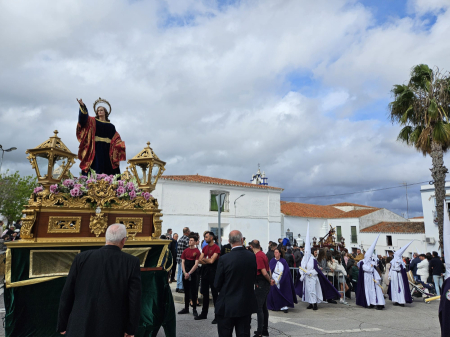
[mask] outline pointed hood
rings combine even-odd
[[[301,266],[303,269],[307,269],[306,267],[309,260],[311,256],[310,234],[309,225],[309,221],[308,221],[306,237],[305,238],[305,245],[304,256],[301,262]]]
[[[394,257],[395,258],[399,258],[401,259],[404,253],[409,246],[414,240],[411,241],[407,244],[400,248],[396,251],[395,250]]]
[[[447,279],[450,275],[450,222],[448,210],[448,206],[447,202],[444,201],[444,211],[443,232],[443,238],[444,250],[445,264],[446,270],[445,277],[443,278]]]
[[[421,253],[417,248],[416,246],[416,252],[419,256]]]
[[[378,235],[372,244],[369,248],[365,253],[364,258],[365,263],[371,261],[372,257],[372,256],[374,253],[376,244],[380,236],[380,234],[378,234]]]

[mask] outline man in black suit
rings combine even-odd
[[[231,337],[234,328],[236,332],[236,337],[250,336],[251,314],[257,312],[257,303],[254,291],[257,269],[256,257],[253,253],[242,247],[243,243],[242,233],[236,230],[230,232],[229,237],[229,242],[232,247],[231,252],[220,258],[217,269],[215,279],[215,287],[219,291],[219,295],[215,304],[215,312],[218,325],[218,333],[219,337]]]
[[[68,337],[97,337],[101,336],[116,337],[133,337],[137,331],[140,316],[141,283],[139,259],[131,255],[121,252],[127,238],[127,233],[124,224],[113,224],[106,230],[106,245],[99,249],[88,250],[77,255],[74,260],[61,295],[58,317],[57,331]]]

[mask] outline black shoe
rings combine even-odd
[[[189,313],[189,309],[184,308],[183,310],[182,308],[182,310],[177,313],[179,314],[188,314]]]
[[[207,319],[207,316],[202,314],[199,315],[193,318],[196,320],[200,320]]]
[[[177,287],[175,291],[178,292],[179,292],[179,289]]]
[[[317,303],[314,303],[313,308],[313,310],[318,310],[318,308]]]
[[[258,334],[256,331],[253,337],[262,337],[262,334]]]
[[[309,306],[305,309],[313,309],[313,304],[309,304]]]
[[[269,334],[268,330],[263,330],[262,335],[263,336],[269,336]]]
[[[399,306],[404,307],[406,306],[403,304],[398,304]]]
[[[288,313],[288,309],[286,309],[282,311],[285,313]]]
[[[193,310],[193,315],[194,317],[198,317],[198,313],[196,309]]]
[[[184,289],[180,289],[179,288],[178,293],[184,293]]]
[[[217,321],[215,317],[211,323],[212,324],[217,324]]]
[[[330,299],[326,301],[329,303],[336,304],[338,303],[334,300],[332,299]]]
[[[399,306],[399,303],[395,302],[394,301],[393,306]]]
[[[368,309],[372,309],[376,306],[373,305],[371,305],[366,308]]]
[[[376,310],[383,310],[384,308],[385,307],[381,305],[377,305],[376,308]]]

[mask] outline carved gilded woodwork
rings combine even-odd
[[[76,217],[74,216],[70,217],[54,216],[50,216],[49,219],[48,229],[47,233],[80,233],[81,223],[81,217]]]
[[[164,214],[160,213],[155,213],[153,216],[153,223],[155,231],[154,232],[152,235],[154,238],[159,238],[161,235],[162,220],[159,218]]]
[[[81,250],[31,250],[30,253],[29,276],[31,278],[41,277],[58,276],[67,276],[71,267],[73,261],[77,254],[79,254]]]
[[[21,212],[26,216],[22,218],[21,237],[23,239],[31,239],[33,238],[33,234],[31,232],[36,219],[36,211],[33,209],[26,209]]]
[[[105,231],[108,226],[107,221],[108,223],[108,216],[103,213],[99,213],[92,216],[91,215],[89,227],[90,228],[92,233],[94,233],[98,238],[100,234],[101,234],[105,232]]]
[[[136,240],[135,239],[137,233],[142,233],[143,222],[143,218],[135,217],[117,217],[116,219],[116,223],[121,223],[125,225],[127,232],[127,237],[132,237],[132,240]]]

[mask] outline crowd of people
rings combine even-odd
[[[254,253],[257,265],[256,277],[254,279],[254,290],[257,302],[258,328],[254,336],[268,336],[268,310],[286,312],[297,303],[297,295],[304,302],[308,303],[307,309],[318,310],[318,304],[324,302],[335,304],[339,303],[347,304],[346,300],[356,296],[356,303],[366,308],[384,309],[385,298],[389,298],[395,306],[403,306],[412,301],[406,272],[411,271],[414,279],[434,287],[436,295],[440,295],[445,271],[444,259],[436,252],[424,254],[413,253],[413,260],[402,256],[408,245],[389,256],[374,255],[376,240],[365,253],[358,249],[354,252],[340,251],[326,247],[322,248],[310,247],[307,238],[305,247],[299,247],[296,243],[292,244],[288,239],[279,238],[277,242],[270,241],[265,253],[258,240],[253,240],[247,244],[244,237],[241,247]],[[201,238],[199,233],[193,233],[186,226],[180,239],[170,230],[160,238],[172,240],[169,246],[175,261],[168,282],[177,282],[176,292],[184,293],[185,306],[178,314],[189,314],[190,306],[195,320],[207,319],[211,292],[215,306],[220,295],[216,276],[220,260],[233,249],[231,243],[224,244],[220,249],[214,232],[206,231]],[[199,290],[203,297],[203,303],[200,315],[197,311]],[[217,307],[212,324],[218,324]]]
[[[2,230],[1,239],[5,241],[12,241],[19,240],[20,238],[20,230],[22,226],[22,221],[23,220],[19,219],[14,223],[12,223],[8,225],[5,225],[3,221],[0,220],[0,229]]]

